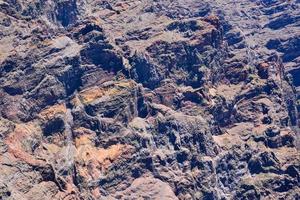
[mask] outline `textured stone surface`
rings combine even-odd
[[[159,1],[141,0],[60,0],[56,1],[40,0],[0,0],[0,199],[18,200],[27,199],[175,199],[300,199],[300,141],[299,137],[300,85],[300,31],[299,0],[282,1],[258,0],[254,1],[246,0],[231,1],[217,0],[163,0]]]

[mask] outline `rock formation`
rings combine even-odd
[[[300,0],[281,1],[269,0],[103,0],[0,0],[0,199],[6,200],[99,199],[103,200],[124,199],[202,200],[249,199],[300,199],[300,12]]]

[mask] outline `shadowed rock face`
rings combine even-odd
[[[183,200],[196,199],[299,199],[300,169],[299,139],[300,83],[299,1],[241,0],[236,1],[182,0],[141,1],[121,0],[109,1],[67,0],[52,1],[42,0],[0,0],[0,199],[156,199],[178,199]]]

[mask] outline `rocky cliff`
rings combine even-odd
[[[150,0],[0,0],[0,199],[19,200],[81,199],[85,200],[142,199],[182,200],[219,199],[300,199],[300,36],[300,0],[294,0]]]

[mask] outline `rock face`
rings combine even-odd
[[[300,199],[300,113],[300,0],[281,1],[265,0],[212,1],[206,0],[163,0],[159,1],[141,0],[97,0],[93,1],[83,0],[0,0],[0,199],[19,200],[24,199],[147,199],[184,200],[195,199]]]

